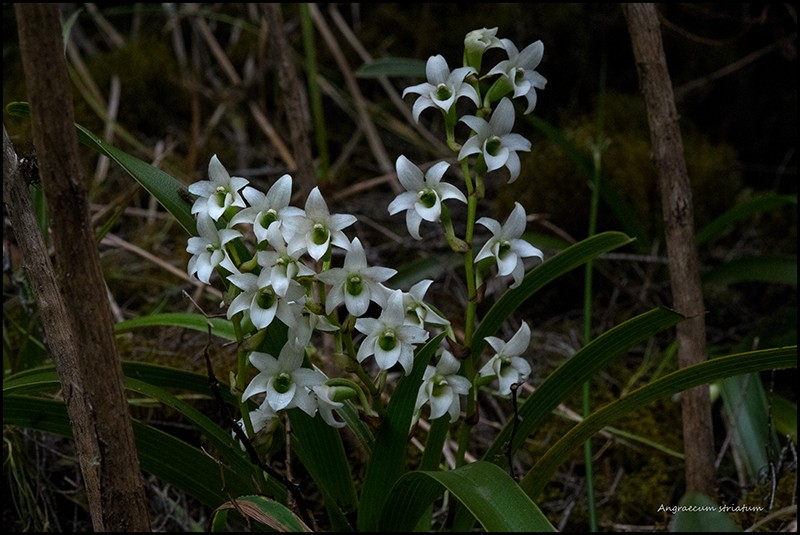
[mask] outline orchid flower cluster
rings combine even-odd
[[[291,206],[292,177],[285,173],[264,194],[243,177],[231,176],[215,154],[210,160],[207,179],[188,186],[195,199],[191,211],[196,217],[197,235],[188,239],[188,274],[208,284],[218,272],[227,289],[222,304],[242,335],[239,340],[245,358],[259,371],[240,394],[242,402],[259,397],[259,406],[240,420],[250,438],[263,429],[272,430],[281,411],[298,408],[336,428],[346,424],[336,413],[346,401],[358,398],[364,411],[374,414],[389,371],[399,368],[408,376],[414,365],[415,351],[437,331],[456,339],[449,321],[424,299],[433,280],[424,279],[405,291],[390,288],[388,281],[397,273],[393,268],[370,266],[361,241],[344,233],[358,218],[349,214],[332,214],[318,187],[310,191],[303,208]],[[498,277],[512,276],[511,288],[521,284],[527,258],[543,258],[542,252],[521,237],[526,227],[526,212],[518,202],[504,223],[484,216],[476,220],[476,204],[483,194],[486,174],[506,169],[509,184],[521,175],[519,151],[530,151],[531,143],[513,130],[516,113],[512,99],[524,97],[528,114],[536,107],[537,89],[544,89],[547,80],[535,70],[544,54],[540,40],[519,51],[510,40],[496,38],[497,27],[467,33],[462,66],[451,71],[443,55],[430,56],[426,65],[427,82],[406,88],[402,95],[418,94],[411,111],[415,122],[430,108],[444,115],[447,142],[462,167],[466,192],[444,180],[450,164],[442,160],[424,171],[402,154],[396,161],[397,176],[404,189],[388,206],[390,216],[404,212],[409,235],[419,241],[422,222],[440,224],[452,249],[464,256],[470,295],[463,344],[469,346],[478,291],[483,275],[495,267]],[[530,328],[524,321],[509,341],[490,336],[484,339],[495,352],[477,372],[442,344],[425,370],[416,403],[417,414],[429,403],[431,420],[447,415],[452,423],[462,415],[462,396],[476,396],[477,388],[497,382],[496,394],[509,397],[513,386],[527,380],[532,367],[522,356],[530,344]],[[315,332],[327,333],[336,341],[332,362],[342,366],[342,377],[329,377],[311,359]],[[277,356],[258,351],[258,343],[276,322],[287,327],[287,340]],[[445,201],[467,203],[466,235],[457,238]],[[480,75],[484,53],[491,48],[504,49],[507,58]],[[472,237],[475,222],[492,233],[473,258]],[[461,101],[474,103],[474,115],[457,116]],[[371,379],[364,364],[371,359],[379,372]],[[460,143],[455,139],[459,122],[467,137]],[[239,365],[239,373],[247,373],[247,367]]]

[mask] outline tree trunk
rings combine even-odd
[[[71,92],[64,54],[61,23],[58,4],[18,3],[15,8],[19,30],[20,48],[31,111],[33,139],[51,226],[54,260],[51,265],[37,226],[23,219],[32,216],[26,183],[18,173],[5,174],[5,168],[16,162],[16,157],[4,134],[4,186],[14,197],[7,196],[15,223],[15,235],[23,252],[27,271],[35,287],[52,358],[58,372],[71,422],[95,531],[150,531],[150,523],[109,304],[89,212],[85,175],[80,171]]]
[[[667,67],[655,3],[621,4],[629,29],[641,87],[646,104],[651,135],[652,155],[657,171],[669,260],[669,267],[674,309],[688,317],[677,326],[678,361],[681,368],[707,360],[704,307],[695,237],[692,197],[671,81]],[[686,490],[703,493],[713,497],[715,485],[715,458],[711,406],[708,386],[701,386],[682,392],[681,402],[685,456]]]

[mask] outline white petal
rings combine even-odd
[[[369,294],[367,291],[363,291],[358,295],[352,295],[348,292],[344,292],[344,300],[348,311],[352,316],[359,317],[366,313],[370,302]]]
[[[420,234],[419,229],[422,219],[415,209],[407,210],[406,222],[408,231],[411,236],[417,240],[421,240],[422,238]]]
[[[274,389],[274,376],[270,381],[267,391],[267,401],[274,411],[278,411],[287,407],[292,401],[295,395],[297,387],[293,382],[289,387],[287,391],[282,393]]]
[[[430,419],[433,420],[438,418],[446,414],[453,400],[453,394],[452,390],[449,386],[445,386],[442,390],[439,395],[431,397],[430,402],[431,409],[430,412]]]
[[[508,98],[503,97],[493,112],[489,122],[492,132],[496,135],[504,135],[510,133],[513,127],[515,118],[515,112],[513,104]]]
[[[441,205],[438,197],[435,203],[430,207],[426,207],[420,203],[416,203],[414,207],[417,213],[423,219],[430,222],[437,222],[440,220],[441,210]]]
[[[450,74],[450,70],[446,60],[441,54],[429,57],[429,58],[426,64],[426,74],[428,82],[434,85],[446,82]]]
[[[396,161],[396,168],[398,179],[403,186],[407,191],[416,193],[425,187],[422,171],[406,157],[404,155],[400,155]]]
[[[253,304],[250,308],[250,318],[254,326],[258,329],[263,329],[270,325],[276,315],[277,305],[277,301],[273,306],[268,309],[264,309],[255,305],[255,299]]]
[[[258,373],[253,379],[242,394],[242,399],[243,401],[248,399],[254,395],[259,393],[266,392],[270,376],[264,373]]]
[[[417,201],[418,200],[417,193],[408,191],[398,194],[388,207],[388,211],[390,215],[394,215],[399,212],[413,208]]]
[[[528,349],[530,342],[530,334],[531,336],[530,328],[527,323],[523,322],[518,330],[506,344],[504,349],[504,353],[509,356],[518,356]]]
[[[519,257],[511,251],[507,251],[502,257],[498,255],[497,260],[498,275],[503,276],[510,275],[514,270],[520,261]]]
[[[376,344],[374,356],[378,367],[382,370],[387,370],[396,364],[401,354],[402,344],[398,343],[389,351],[384,350]]]

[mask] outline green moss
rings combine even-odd
[[[120,101],[117,122],[129,129],[141,132],[147,136],[164,134],[174,129],[174,124],[188,124],[190,89],[186,79],[178,75],[180,68],[167,41],[151,36],[144,36],[127,40],[124,47],[97,54],[88,59],[87,66],[101,92],[107,94],[113,76],[119,77],[120,86]],[[82,100],[76,104],[76,118],[78,122],[89,123],[101,128],[95,112]]]

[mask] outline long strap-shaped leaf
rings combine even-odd
[[[415,355],[414,366],[410,374],[401,379],[393,393],[375,443],[365,476],[358,512],[358,531],[377,531],[380,517],[384,506],[392,506],[387,500],[392,487],[406,470],[405,463],[409,434],[416,398],[423,374],[429,361],[444,337],[444,332],[433,338]]]
[[[544,419],[548,417],[560,403],[599,370],[606,368],[610,361],[623,355],[632,348],[661,331],[673,326],[683,319],[682,315],[667,309],[654,309],[620,324],[604,333],[585,346],[577,353],[555,370],[520,407],[516,427],[516,433],[511,437],[516,424],[511,420],[505,425],[484,454],[483,459],[499,464],[503,462],[502,450],[507,441],[512,453],[516,451]]]
[[[213,513],[209,522],[212,532],[226,532],[224,519],[227,515],[227,510],[236,510],[244,516],[267,526],[278,532],[308,532],[312,531],[300,518],[284,505],[259,495],[243,496],[225,503],[218,507]]]
[[[202,332],[207,332],[211,325],[211,334],[233,342],[236,339],[232,322],[224,318],[210,318],[198,313],[177,313],[164,313],[150,314],[122,321],[115,324],[115,333],[122,334],[139,328],[152,327],[180,327]]]
[[[525,493],[533,499],[541,492],[559,466],[563,464],[570,454],[596,432],[612,422],[651,402],[694,387],[710,383],[716,380],[743,374],[776,369],[797,368],[797,346],[757,351],[715,358],[674,372],[640,388],[605,406],[574,427],[555,444],[548,451],[524,477],[520,484]]]
[[[196,226],[194,218],[191,212],[191,197],[185,185],[163,171],[108,144],[84,127],[76,124],[79,140],[84,145],[107,157],[118,164],[160,202],[175,218],[190,235],[196,235]],[[14,102],[7,105],[7,111],[12,115],[20,117],[29,117],[30,113],[29,104],[24,102]]]
[[[410,472],[401,477],[393,489],[389,499],[390,507],[385,507],[379,531],[391,531],[408,532],[413,531],[417,521],[426,509],[446,490],[462,503],[482,525],[487,532],[555,532],[556,530],[535,503],[520,489],[518,484],[502,469],[491,463],[480,461],[449,471],[420,471]]]
[[[514,311],[537,291],[547,284],[603,253],[618,248],[631,242],[631,238],[622,233],[612,231],[595,235],[571,246],[557,254],[526,274],[521,284],[516,288],[507,290],[500,299],[492,306],[474,333],[471,350],[472,359],[477,359],[485,346],[485,337],[495,335],[500,326],[507,320]]]
[[[292,450],[319,488],[328,512],[329,519],[335,531],[352,531],[352,527],[347,519],[347,515],[356,509],[358,500],[350,464],[339,431],[326,424],[318,414],[312,418],[299,409],[291,409],[289,413],[292,429]]]
[[[141,466],[143,470],[184,491],[207,506],[213,508],[227,501],[233,496],[252,494],[259,491],[249,476],[249,472],[243,473],[223,464],[218,463],[201,450],[168,434],[134,419],[132,423]],[[3,397],[3,424],[40,430],[69,438],[73,438],[71,426],[64,402],[28,396],[10,395]]]
[[[126,385],[127,389],[144,395],[174,409],[193,424],[198,429],[214,448],[214,453],[222,456],[228,465],[238,473],[243,475],[253,472],[253,467],[225,429],[189,404],[173,395],[156,383],[161,383],[168,388],[180,387],[182,391],[192,391],[208,394],[208,379],[200,375],[164,367],[139,363],[126,363],[124,367]],[[15,377],[4,383],[3,394],[4,399],[15,394],[45,391],[59,386],[59,380],[54,368],[49,366],[35,369]],[[286,489],[271,477],[267,482],[267,491],[270,495],[279,499],[286,499]],[[152,447],[146,444],[145,448]]]

